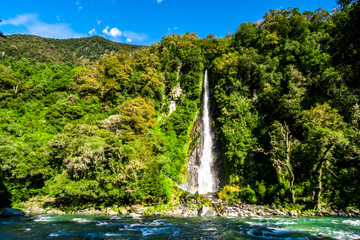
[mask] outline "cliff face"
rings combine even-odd
[[[202,123],[200,114],[198,114],[192,129],[190,133],[190,142],[188,151],[187,178],[187,185],[189,192],[193,192],[197,191],[198,187],[198,170],[200,165],[200,161],[202,156],[203,142],[202,144],[203,134]]]
[[[192,129],[190,133],[190,142],[188,152],[187,177],[187,190],[190,192],[196,192],[198,188],[198,171],[200,166],[201,160],[203,153],[203,126],[202,117],[200,112],[196,118],[196,119]],[[220,157],[218,143],[216,136],[216,132],[212,131],[213,146],[212,148],[213,162],[211,168],[212,173],[214,180],[215,191],[218,191],[221,185],[220,180],[220,175],[221,165],[219,155]]]

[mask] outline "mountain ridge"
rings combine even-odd
[[[79,38],[61,39],[46,38],[34,35],[16,34],[12,34],[0,39],[0,59],[4,59],[10,56],[15,60],[18,60],[22,58],[26,58],[31,61],[47,62],[51,62],[59,64],[64,64],[69,63],[73,64],[78,62],[83,59],[88,59],[93,62],[103,54],[109,52],[116,52],[120,50],[130,51],[145,47],[145,46],[114,42],[97,35],[90,37]]]

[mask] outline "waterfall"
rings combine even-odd
[[[203,127],[203,153],[200,162],[200,166],[198,170],[198,190],[199,194],[205,194],[210,192],[214,192],[214,178],[212,173],[211,168],[213,162],[212,151],[212,141],[210,121],[209,105],[210,107],[209,98],[208,74],[206,69],[204,77],[204,86],[203,109],[203,113],[202,117]]]

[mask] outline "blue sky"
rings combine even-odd
[[[248,1],[238,0],[197,0],[192,1],[188,0],[46,0],[1,0],[0,17],[3,21],[0,24],[0,31],[6,34],[31,34],[45,37],[58,38],[67,38],[88,37],[95,34],[119,42],[126,42],[143,45],[150,45],[161,40],[162,36],[173,33],[182,34],[188,32],[195,32],[201,39],[209,34],[214,34],[220,37],[224,36],[228,33],[234,33],[239,25],[244,22],[254,22],[261,19],[267,10],[294,7],[299,7],[301,11],[309,10],[313,11],[320,6],[326,10],[331,11],[337,2],[330,0],[276,0],[272,1],[266,0]]]

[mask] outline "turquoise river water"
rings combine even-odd
[[[317,217],[260,217],[238,218],[203,217],[193,217],[189,218],[156,216],[144,217],[136,219],[120,216],[115,217],[96,215],[42,215],[32,217],[0,219],[0,239],[83,239],[87,236],[97,236],[104,239],[360,239],[360,218]]]

